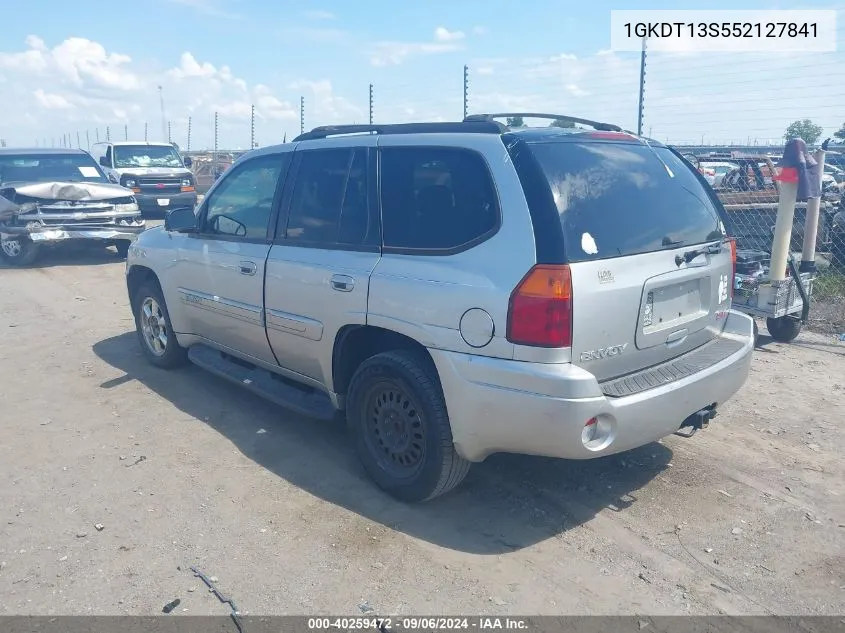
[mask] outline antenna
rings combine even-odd
[[[162,136],[162,140],[165,140],[167,137],[167,124],[166,119],[164,102],[163,95],[163,87],[159,84],[158,88],[160,100],[160,112],[161,116]]]

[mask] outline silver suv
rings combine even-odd
[[[365,469],[382,489],[405,501],[428,500],[457,486],[473,463],[499,451],[586,460],[638,447],[679,431],[688,435],[703,427],[748,378],[753,346],[752,319],[730,309],[735,249],[722,221],[724,211],[703,178],[676,152],[610,125],[553,115],[475,115],[462,122],[316,128],[289,143],[248,152],[216,183],[198,209],[172,210],[161,227],[145,231],[130,250],[126,278],[141,348],[153,364],[168,369],[189,360],[268,399],[311,417],[329,419],[343,411]],[[579,127],[508,128],[495,120],[509,116],[546,117],[570,121]]]

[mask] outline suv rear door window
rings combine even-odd
[[[707,192],[688,164],[665,147],[650,147],[638,143],[595,141],[590,142],[561,141],[529,144],[549,183],[562,226],[567,259],[574,262],[632,255],[722,239],[723,233],[718,212]]]
[[[438,147],[394,147],[381,149],[381,197],[384,244],[386,248],[422,250],[453,251],[474,243],[493,234],[499,226],[499,210],[497,194],[487,165],[479,154],[470,150]]]
[[[286,242],[328,246],[343,245],[362,245],[370,242],[370,235],[377,234],[377,226],[371,226],[369,200],[366,149],[331,149],[327,150],[308,150],[301,152],[301,159],[293,192],[286,234]]]

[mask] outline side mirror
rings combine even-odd
[[[190,168],[192,167],[193,162],[191,157],[186,155],[183,159],[183,160],[185,167]]]
[[[117,176],[116,176],[112,173],[111,172],[108,176],[109,181],[116,184],[119,182]]]
[[[165,214],[164,225],[166,231],[184,233],[196,231],[196,218],[193,207],[178,207],[170,210]]]
[[[99,158],[99,164],[102,166],[107,167],[111,167],[107,158],[108,157],[103,156]]]

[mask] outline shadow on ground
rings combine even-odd
[[[0,255],[0,269],[14,270],[23,268],[27,269],[42,268],[48,268],[60,266],[86,266],[105,265],[126,260],[118,256],[114,247],[103,244],[76,244],[69,242],[68,243],[45,246],[40,249],[37,259],[30,265],[23,267],[10,265],[2,255]]]
[[[193,366],[171,372],[152,367],[141,354],[134,331],[95,343],[93,350],[98,357],[126,374],[99,386],[109,390],[136,379],[203,425],[207,424],[233,442],[246,457],[303,490],[385,526],[446,548],[477,554],[499,554],[528,547],[590,520],[596,513],[606,508],[620,512],[637,501],[635,492],[667,468],[673,453],[658,442],[622,455],[587,461],[570,461],[514,455],[494,455],[482,464],[475,464],[461,488],[428,503],[411,506],[395,501],[375,487],[365,474],[354,453],[353,446],[342,424],[317,422],[290,413]]]

